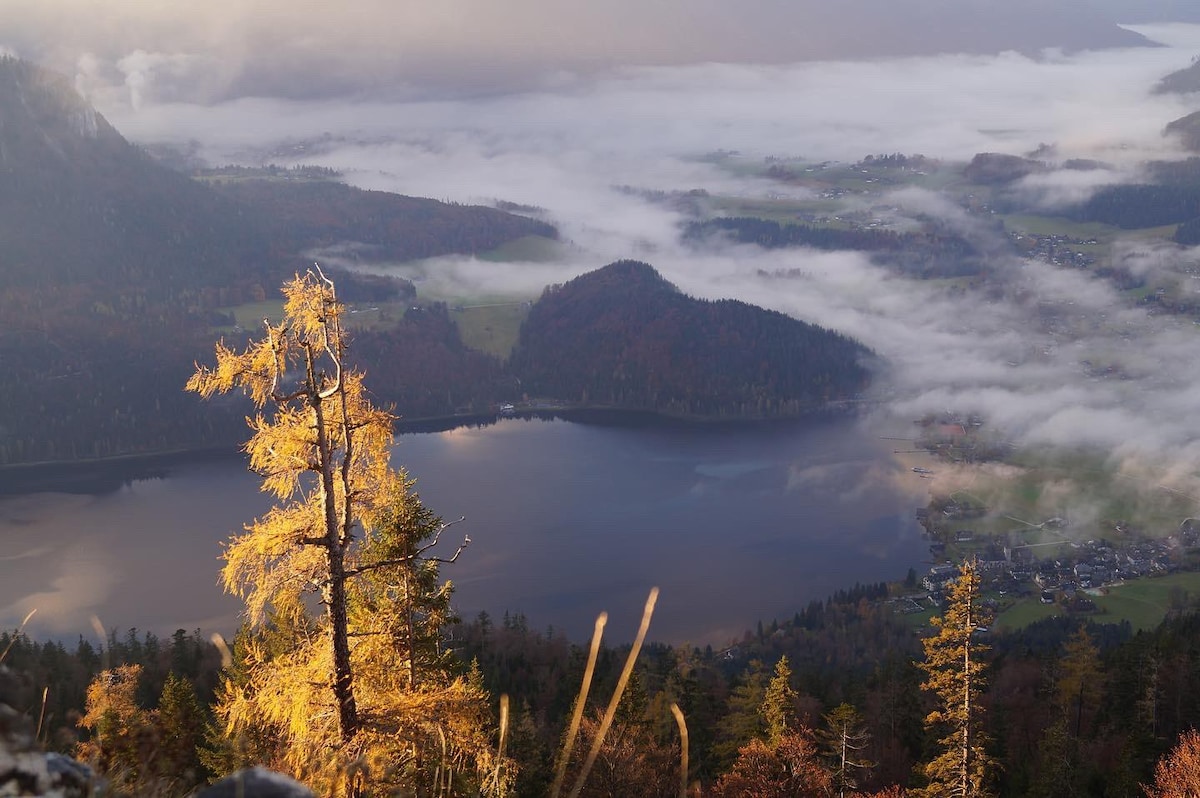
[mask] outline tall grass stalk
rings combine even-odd
[[[623,669],[620,675],[617,686],[606,710],[594,741],[572,790],[567,798],[578,798],[581,791],[602,747],[605,738],[614,718],[648,630],[659,592],[659,588],[653,587],[646,602],[640,627]]]
[[[551,792],[551,798],[559,798],[566,771],[581,721],[584,708],[594,675],[595,666],[608,614],[602,611],[596,620],[587,664],[575,705],[567,736],[562,749]]]
[[[679,729],[681,744],[680,783],[680,798],[687,798],[688,790],[689,756],[689,743],[688,732],[684,715],[678,704],[673,702],[670,708]]]
[[[29,611],[13,635],[3,652],[0,652],[0,663],[1,665],[22,634],[29,621],[38,610],[35,608]]]
[[[500,695],[500,725],[497,757],[493,780],[494,789],[498,794],[500,786],[500,778],[501,766],[504,760],[509,722],[509,697],[507,693]]]

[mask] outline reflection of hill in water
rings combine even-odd
[[[227,460],[242,465],[241,455],[228,449],[141,456],[98,461],[0,467],[0,497],[47,492],[100,496],[113,493],[137,480],[170,478],[173,468],[181,465],[209,461]]]

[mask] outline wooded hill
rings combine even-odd
[[[946,230],[939,230],[937,222],[930,220],[923,232],[906,232],[862,227],[847,229],[796,223],[782,224],[773,220],[750,217],[720,217],[691,223],[684,228],[683,239],[692,243],[705,242],[720,238],[738,243],[754,244],[769,249],[805,246],[825,251],[854,250],[869,252],[875,260],[905,273],[925,278],[962,276],[978,273],[983,267],[982,255],[971,242]]]
[[[1195,61],[1189,66],[1171,73],[1161,79],[1154,89],[1155,94],[1173,93],[1182,94],[1187,93],[1200,92],[1200,61]]]
[[[862,361],[871,354],[852,339],[780,314],[733,300],[701,301],[682,294],[646,263],[621,260],[545,292],[524,323],[509,368],[527,394],[581,402],[653,410],[684,415],[762,417],[797,415],[835,400],[851,398],[865,387],[869,374]]]
[[[265,230],[273,252],[294,253],[353,241],[345,254],[360,262],[399,262],[453,253],[472,254],[489,251],[512,239],[528,235],[557,239],[557,231],[549,224],[491,208],[449,204],[433,200],[354,188],[334,181],[251,179],[209,181],[219,195],[232,199]]]

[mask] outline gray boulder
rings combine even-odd
[[[288,777],[262,767],[255,767],[236,772],[193,795],[193,798],[315,798],[315,794],[304,785]]]

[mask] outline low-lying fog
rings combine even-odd
[[[1149,315],[1085,272],[1006,257],[995,262],[993,290],[963,293],[886,271],[859,254],[761,250],[751,245],[697,253],[679,244],[680,213],[619,187],[666,191],[704,189],[713,194],[771,197],[787,187],[720,167],[701,156],[723,150],[754,159],[772,155],[846,161],[891,151],[961,160],[983,150],[1022,154],[1052,144],[1060,158],[1097,158],[1113,166],[1100,174],[1067,172],[1038,176],[1024,187],[1044,205],[1079,199],[1105,180],[1130,179],[1146,158],[1182,158],[1160,133],[1167,122],[1193,110],[1198,98],[1151,95],[1160,77],[1188,64],[1200,45],[1200,25],[1138,27],[1138,31],[1169,46],[1062,55],[947,56],[855,63],[811,63],[788,66],[705,65],[621,70],[554,90],[500,95],[481,99],[413,102],[242,100],[210,106],[140,102],[137,87],[122,86],[96,96],[113,123],[135,141],[183,144],[209,163],[310,163],[335,167],[356,185],[465,203],[517,202],[542,208],[569,244],[569,255],[556,263],[493,263],[446,257],[423,273],[427,283],[465,291],[535,295],[543,287],[625,256],[647,260],[688,293],[704,297],[736,297],[856,336],[879,353],[889,366],[876,391],[896,417],[907,419],[932,411],[978,412],[1017,443],[1095,444],[1134,465],[1172,466],[1177,476],[1190,473],[1200,445],[1200,333],[1189,321]],[[936,214],[977,239],[993,235],[975,218],[936,195],[909,187],[883,200],[906,211]],[[1149,271],[1196,259],[1197,254],[1166,246],[1151,250],[1133,240],[1126,248],[1127,267]],[[1085,360],[1117,365],[1124,379],[1096,379],[1080,364]]]

